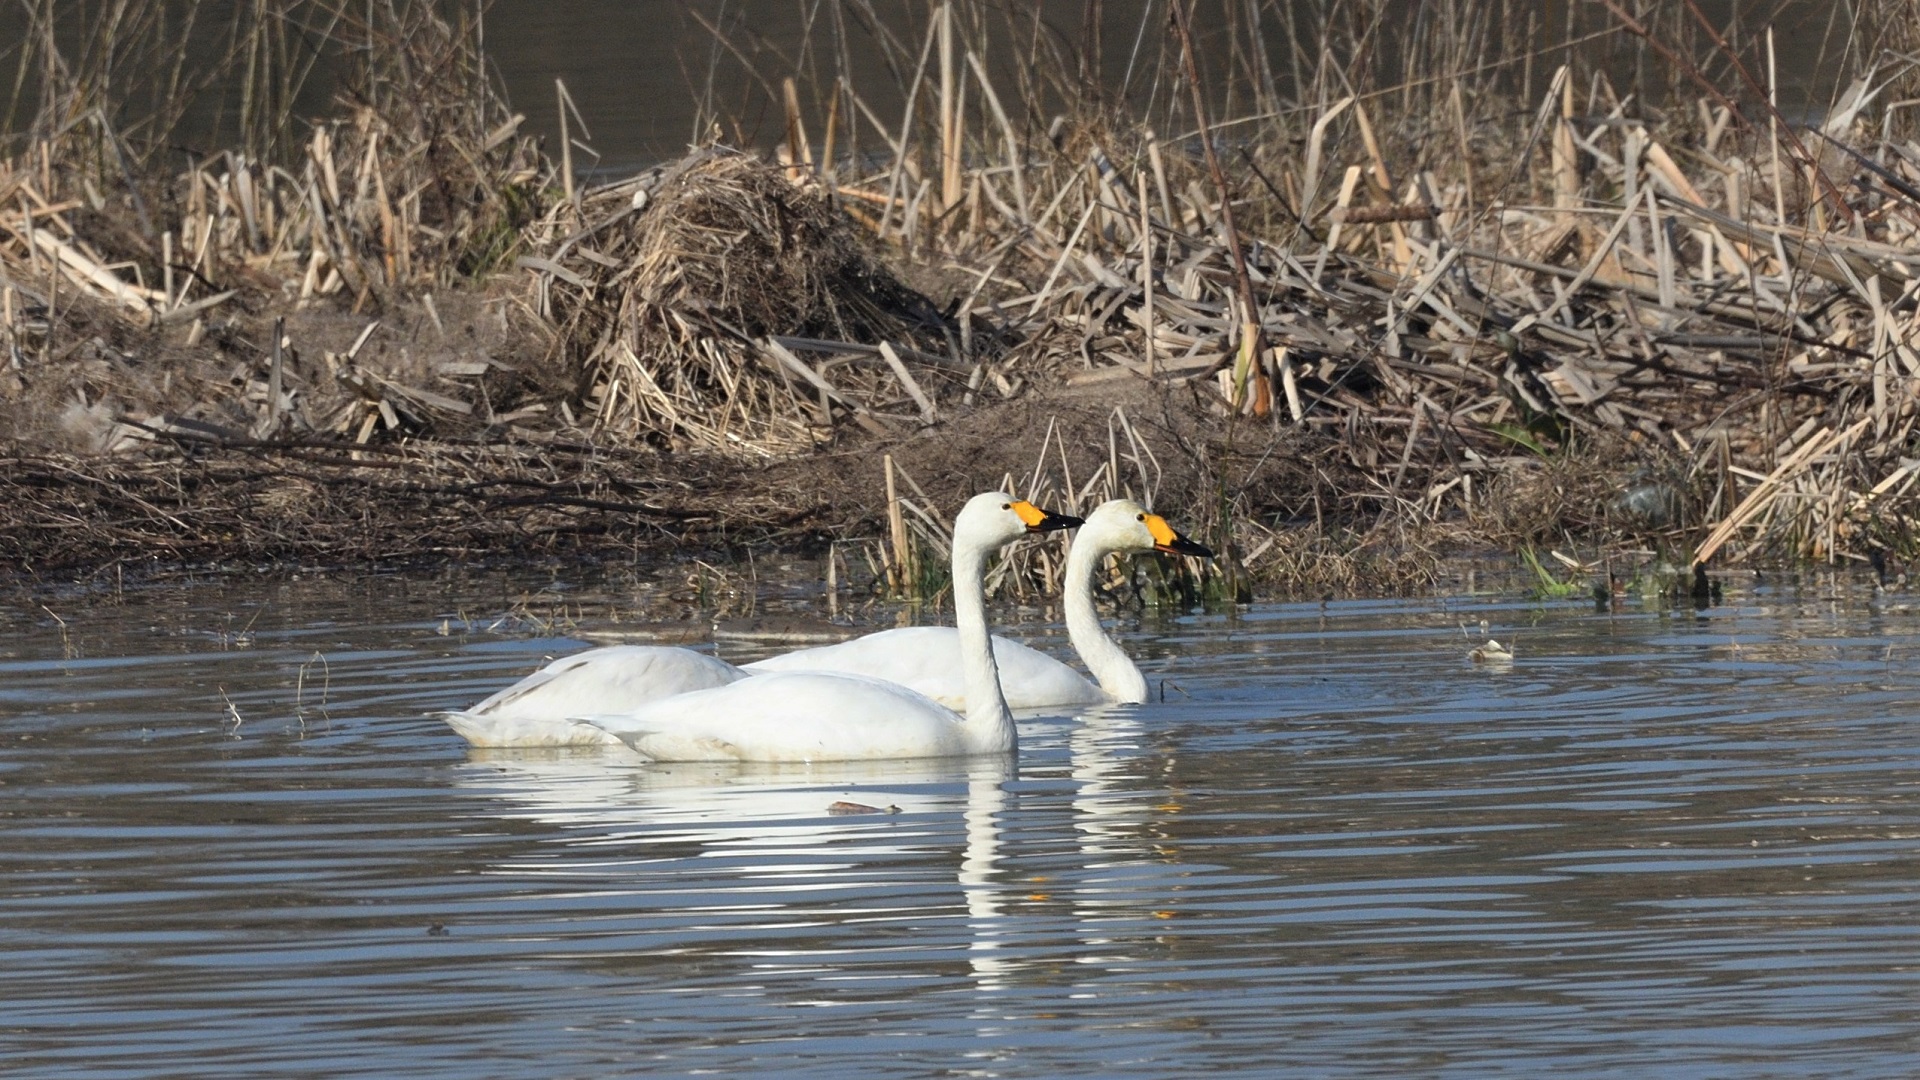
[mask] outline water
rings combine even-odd
[[[897,125],[905,102],[900,84],[912,70],[893,71],[867,19],[868,11],[916,57],[930,6],[922,3],[723,0],[668,4],[657,0],[565,0],[484,5],[481,36],[501,89],[557,160],[562,142],[556,79],[564,82],[586,128],[570,123],[576,169],[594,176],[618,176],[683,155],[688,144],[706,140],[717,119],[724,140],[768,150],[784,136],[784,111],[776,96],[783,77],[796,76],[815,149],[825,136],[826,107],[815,88],[832,85],[842,69],[865,103],[890,125]],[[1847,31],[1831,4],[1817,0],[1697,0],[1709,21],[1732,32],[1749,64],[1759,62],[1755,39],[1769,22],[1777,25],[1781,107],[1793,119],[1819,117],[1845,82],[1837,74]],[[1163,67],[1164,5],[1134,0],[1101,0],[1103,91],[1138,115],[1159,117],[1181,90]],[[1010,5],[984,27],[962,27],[966,42],[975,43],[1017,122],[1024,122],[1013,96],[1029,59],[1033,5]],[[218,84],[202,96],[170,142],[205,157],[233,145],[239,101],[238,87]],[[1249,114],[1245,99],[1226,99],[1227,58],[1241,47],[1225,13],[1248,5],[1224,4],[1196,19],[1195,31],[1219,118]],[[171,3],[176,19],[197,11],[187,50],[189,64],[211,70],[229,56],[236,0]],[[1262,41],[1283,96],[1295,95],[1285,12],[1299,13],[1303,29],[1325,16],[1325,0],[1260,4]],[[1086,0],[1035,0],[1046,36],[1071,56],[1083,45]],[[308,76],[293,110],[302,118],[338,114],[337,64],[327,57]],[[842,115],[837,146],[876,154],[887,145],[865,122],[849,126]],[[0,57],[28,31],[27,7],[0,4]],[[1537,11],[1540,40],[1551,44],[1566,35],[1567,6],[1554,0]],[[68,49],[77,56],[82,33],[113,4],[67,5],[76,14]],[[1608,23],[1604,10],[1576,4],[1581,37]],[[1559,59],[1550,45],[1535,74],[1537,95]],[[1046,98],[1031,121],[1043,125],[1065,104]],[[1388,48],[1400,26],[1390,17],[1373,40]],[[333,20],[295,7],[294,21],[323,26]],[[1636,70],[1617,64],[1611,74],[1623,88],[1632,85]],[[1680,94],[1689,104],[1699,91],[1689,85]],[[145,100],[134,93],[135,116]]]
[[[844,32],[846,73],[867,104],[889,123],[897,123],[905,98],[858,12],[875,10],[910,51],[920,44],[927,6],[908,4],[849,5],[728,0],[703,4],[667,5],[619,0],[574,0],[542,5],[500,4],[487,9],[487,46],[509,98],[557,158],[560,139],[555,79],[563,80],[586,122],[597,161],[575,160],[582,168],[613,175],[680,156],[718,116],[725,139],[767,148],[784,136],[784,112],[768,95],[786,75],[799,76],[815,149],[824,135],[826,103],[814,100],[813,86],[830,84],[842,59],[837,44]],[[1816,0],[1699,0],[1702,11],[1716,27],[1735,26],[1749,64],[1757,54],[1749,38],[1775,22],[1782,108],[1795,119],[1819,117],[1846,80],[1836,76],[1846,31],[1833,23],[1832,5]],[[1165,6],[1133,0],[1101,0],[1103,92],[1146,116],[1180,91],[1160,65]],[[1028,49],[1027,5],[1017,5],[1018,34],[991,20],[985,60],[1003,96],[1012,93]],[[1287,95],[1293,94],[1283,12],[1325,12],[1324,3],[1263,4],[1262,28],[1268,59]],[[1227,31],[1225,5],[1213,13],[1202,9],[1195,27],[1209,79],[1219,79],[1238,38]],[[1037,0],[1048,36],[1070,51],[1082,43],[1086,0]],[[1566,7],[1547,2],[1540,10],[1541,39],[1556,42],[1565,34]],[[1596,6],[1584,16],[1582,35],[1607,24],[1608,16]],[[862,127],[851,136],[871,153],[886,142]],[[1250,111],[1244,101],[1215,100],[1213,108],[1242,117]],[[717,41],[694,11],[722,30],[737,54]],[[1542,93],[1555,61],[1541,61],[1535,92]],[[1630,65],[1610,73],[1625,86],[1636,75]],[[1700,92],[1689,84],[1679,94],[1688,103]],[[1054,100],[1038,106],[1049,113],[1065,107]],[[742,67],[741,55],[752,56],[753,76]]]
[[[1920,675],[1920,619],[1905,605],[1863,593],[1746,589],[1704,613],[1546,606],[1499,598],[1288,605],[1122,623],[1128,648],[1167,678],[1167,701],[1088,716],[1023,719],[1019,761],[750,769],[638,766],[588,755],[472,754],[430,713],[471,702],[578,641],[509,616],[528,573],[181,585],[116,596],[59,595],[0,605],[0,1044],[9,1076],[490,1076],[650,1074],[1157,1076],[1239,1072],[1272,1076],[1907,1077],[1920,1050]],[[1460,625],[1485,620],[1519,655],[1506,670],[1470,666]],[[1018,613],[1017,632],[1058,650],[1064,635],[1040,613]],[[593,586],[570,593],[579,623],[600,624]],[[883,812],[832,814],[838,800]]]

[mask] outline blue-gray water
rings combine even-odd
[[[606,595],[583,589],[535,621],[510,614],[526,575],[188,585],[0,602],[0,1053],[8,1077],[497,1077],[674,1074],[1085,1076],[1912,1077],[1920,1054],[1920,613],[1866,590],[1736,588],[1726,604],[1701,613],[1533,604],[1504,593],[1436,601],[1307,604],[1121,622],[1128,647],[1168,679],[1165,703],[1023,721],[1019,761],[766,769],[652,767],[587,755],[473,754],[431,713],[471,702],[579,642],[561,631],[605,625]],[[1483,620],[1519,653],[1507,670],[1471,666],[1460,624]],[[1008,612],[1015,633],[1059,651],[1065,640],[1043,612]],[[833,815],[839,800],[898,812]]]

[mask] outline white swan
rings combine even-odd
[[[1071,643],[1097,681],[1097,685],[1062,662],[1025,645],[1000,637],[991,638],[1003,695],[1012,709],[1111,703],[1138,703],[1147,700],[1148,684],[1136,665],[1103,630],[1094,602],[1093,577],[1107,554],[1155,550],[1211,558],[1210,550],[1182,536],[1163,519],[1130,500],[1116,498],[1096,508],[1075,535],[1064,572],[1065,615]],[[743,666],[750,673],[809,670],[842,672],[881,678],[916,690],[952,708],[966,708],[968,697],[960,658],[960,634],[952,627],[910,627],[879,632],[838,644],[799,650]]]
[[[746,672],[720,659],[684,648],[665,646],[624,645],[596,648],[557,660],[466,710],[445,714],[444,720],[475,747],[548,747],[621,744],[613,735],[570,719],[583,714],[629,709],[649,701],[722,686],[746,677]]]
[[[582,717],[583,722],[612,733],[636,751],[652,759],[678,761],[731,760],[760,762],[900,759],[1013,753],[1016,731],[1000,687],[985,612],[984,579],[987,557],[1024,533],[1050,531],[1082,524],[1080,519],[1051,514],[1000,492],[974,496],[956,516],[952,550],[952,574],[959,653],[970,706],[964,717],[913,690],[879,679],[850,674],[809,671],[768,672],[712,689],[695,691],[649,703],[626,714]]]

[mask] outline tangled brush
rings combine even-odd
[[[830,438],[837,421],[850,418],[870,430],[916,419],[892,412],[907,402],[930,402],[929,375],[944,382],[959,364],[948,358],[947,320],[870,256],[854,226],[821,190],[749,155],[712,147],[667,168],[590,192],[551,219],[553,241],[520,264],[534,271],[534,309],[553,330],[551,364],[575,377],[573,392],[602,430],[666,447],[777,454],[806,449]]]

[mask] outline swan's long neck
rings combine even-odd
[[[1105,556],[1112,552],[1083,531],[1071,547],[1065,571],[1064,594],[1066,622],[1071,643],[1102,689],[1118,703],[1139,703],[1147,700],[1148,688],[1145,678],[1132,660],[1106,633],[1101,623],[1094,601],[1093,577]]]
[[[993,655],[985,607],[984,579],[987,551],[956,538],[952,559],[955,618],[961,649],[964,685],[969,706],[965,724],[980,753],[1015,750],[1015,727],[1000,684],[997,665]]]

